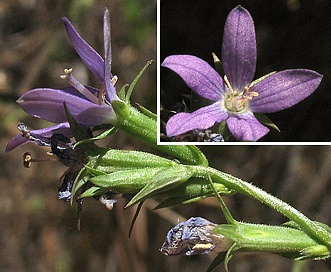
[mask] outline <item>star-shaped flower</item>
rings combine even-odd
[[[172,116],[166,124],[167,137],[175,136],[194,129],[206,129],[225,120],[230,132],[240,141],[256,141],[268,133],[269,129],[260,123],[252,113],[267,113],[276,112],[293,106],[313,93],[321,82],[322,75],[314,71],[305,69],[296,69],[286,70],[271,74],[252,83],[256,67],[256,43],[254,23],[249,12],[241,6],[237,6],[229,14],[225,25],[222,49],[222,63],[225,74],[224,79],[206,62],[197,57],[189,55],[173,55],[166,58],[161,65],[175,71],[195,93],[215,103],[199,109],[191,113],[182,112]]]
[[[70,129],[67,122],[67,118],[63,104],[65,102],[66,106],[76,122],[85,127],[94,126],[101,124],[114,124],[116,121],[116,116],[111,106],[111,102],[119,99],[116,93],[115,85],[117,77],[112,75],[111,70],[111,62],[112,58],[111,53],[110,22],[108,9],[106,9],[104,15],[103,25],[105,60],[81,37],[67,18],[62,19],[71,42],[74,48],[89,69],[99,80],[103,87],[99,90],[89,86],[85,86],[76,79],[72,74],[72,69],[65,69],[65,75],[61,76],[72,86],[64,89],[39,88],[31,90],[21,96],[17,101],[20,107],[32,116],[47,120],[59,124],[45,129],[31,131],[37,137],[48,137],[55,133],[62,133],[71,138],[68,132]],[[7,144],[6,151],[10,151],[18,146],[30,141],[21,134],[16,136]]]

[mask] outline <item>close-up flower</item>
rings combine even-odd
[[[238,6],[229,13],[225,24],[222,49],[222,64],[224,72],[224,79],[206,61],[191,55],[173,55],[166,57],[161,65],[175,72],[183,79],[187,86],[200,96],[213,103],[190,113],[186,112],[181,112],[171,117],[166,124],[166,133],[168,137],[176,136],[195,129],[207,129],[218,123],[225,121],[230,132],[240,141],[257,141],[268,133],[269,129],[258,121],[253,113],[272,113],[286,109],[298,103],[313,93],[321,83],[322,75],[314,71],[306,69],[290,69],[269,74],[253,82],[255,72],[257,55],[254,23],[250,14],[245,8]]]
[[[101,124],[113,124],[116,120],[116,116],[111,106],[112,100],[119,100],[114,86],[117,78],[111,74],[111,63],[112,59],[111,50],[110,24],[109,11],[105,9],[103,23],[105,60],[81,37],[67,18],[61,18],[64,24],[69,38],[74,48],[89,69],[99,80],[103,87],[101,90],[89,86],[85,86],[76,79],[72,74],[72,69],[64,69],[65,74],[60,77],[66,79],[71,86],[67,88],[63,89],[39,88],[31,90],[22,95],[17,101],[19,106],[28,113],[34,116],[51,122],[58,123],[58,125],[40,130],[31,132],[41,136],[46,133],[48,137],[55,133],[61,133],[71,137],[73,135],[67,131],[59,131],[59,127],[66,127],[70,130],[67,122],[67,118],[63,103],[65,102],[69,112],[80,125],[85,127],[94,126]],[[6,151],[9,151],[21,145],[30,141],[19,134],[12,138],[12,140],[7,144]]]

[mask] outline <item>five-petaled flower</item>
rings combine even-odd
[[[261,80],[252,83],[256,67],[256,44],[254,23],[249,12],[241,6],[237,6],[229,14],[225,25],[222,49],[222,63],[225,74],[224,79],[206,62],[197,57],[189,55],[173,55],[166,58],[161,65],[175,71],[195,93],[203,97],[215,102],[209,106],[203,107],[191,113],[183,112],[175,115],[168,120],[166,127],[167,137],[175,136],[196,129],[206,129],[225,120],[230,132],[240,141],[256,141],[268,133],[269,129],[260,123],[252,113],[269,113],[279,111],[293,106],[313,93],[320,83],[323,76],[313,70],[299,69],[286,70],[271,74]]]
[[[116,93],[115,85],[117,77],[112,75],[111,70],[111,62],[112,58],[111,53],[110,22],[108,9],[106,9],[104,15],[103,24],[104,42],[105,60],[81,37],[67,18],[62,19],[71,42],[74,48],[89,69],[99,80],[102,85],[101,90],[89,86],[85,86],[76,79],[72,74],[72,69],[65,69],[65,75],[60,76],[68,81],[71,87],[63,89],[39,88],[31,90],[20,97],[17,102],[23,110],[32,115],[58,124],[54,126],[43,129],[30,131],[37,137],[49,137],[55,133],[65,134],[68,137],[72,136],[63,104],[65,103],[70,113],[77,122],[82,126],[88,127],[103,124],[114,124],[116,121],[116,116],[111,106],[111,102],[119,99]],[[9,151],[21,145],[29,142],[29,140],[21,134],[14,137],[6,146],[6,151]]]

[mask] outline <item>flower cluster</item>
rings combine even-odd
[[[197,57],[189,55],[176,55],[168,56],[161,65],[170,69],[177,73],[193,91],[202,97],[215,102],[190,113],[184,112],[179,113],[170,118],[166,126],[166,132],[168,137],[179,135],[194,129],[206,129],[225,120],[230,132],[240,141],[256,141],[268,133],[269,129],[258,121],[253,113],[270,113],[286,109],[296,104],[312,94],[321,82],[322,75],[314,71],[305,69],[298,69],[286,70],[268,75],[252,82],[255,72],[257,55],[254,23],[249,12],[241,6],[237,6],[230,13],[225,24],[222,49],[222,63],[225,74],[224,79],[205,61]]]

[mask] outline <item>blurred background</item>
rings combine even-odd
[[[168,55],[181,54],[190,54],[198,57],[206,61],[214,67],[212,56],[212,51],[221,59],[221,51],[225,21],[230,11],[239,4],[246,8],[251,14],[255,24],[257,40],[257,67],[255,75],[255,79],[274,71],[300,68],[311,69],[325,75],[319,87],[309,98],[286,110],[266,115],[280,128],[281,132],[273,130],[259,141],[269,142],[303,142],[308,141],[317,142],[321,141],[329,142],[331,138],[331,64],[331,0],[275,0],[265,1],[261,0],[247,1],[220,0],[198,1],[189,4],[184,0],[161,1],[161,63]],[[178,75],[166,68],[161,68],[161,100],[163,108],[169,110],[175,110],[177,102],[182,102],[184,94],[188,95],[192,92]],[[201,100],[201,97],[193,97],[194,104],[196,99]],[[187,98],[185,102],[189,105]]]
[[[213,197],[191,205],[153,211],[156,202],[150,200],[145,203],[129,240],[128,235],[135,208],[123,209],[125,201],[116,204],[113,211],[109,211],[97,201],[90,199],[84,202],[81,218],[81,232],[77,232],[77,207],[57,200],[57,188],[62,183],[58,180],[67,168],[56,162],[33,163],[30,169],[23,168],[22,156],[28,150],[34,158],[48,158],[46,149],[29,144],[8,153],[3,152],[6,144],[17,132],[17,121],[23,121],[31,128],[46,127],[48,123],[30,117],[16,105],[15,100],[23,93],[35,87],[62,87],[66,85],[59,78],[64,68],[73,67],[75,76],[86,84],[99,87],[97,80],[86,69],[70,45],[60,19],[65,15],[71,20],[81,34],[96,50],[102,54],[102,20],[104,7],[109,7],[111,16],[113,55],[113,73],[119,77],[118,89],[125,83],[129,83],[148,60],[156,58],[156,2],[148,0],[126,1],[15,1],[0,1],[0,127],[0,271],[57,271],[61,272],[74,271],[142,271],[205,271],[215,255],[187,257],[180,256],[172,257],[163,256],[159,251],[168,230],[180,221],[193,216],[202,216],[216,223],[225,222],[217,202]],[[331,174],[331,148],[327,146],[236,146],[216,147],[202,147],[212,166],[261,187],[293,205],[312,219],[331,224],[331,198],[330,194]],[[236,219],[249,222],[280,224],[287,220],[268,208],[246,197],[236,195],[225,200]],[[290,271],[294,263],[277,255],[257,253],[244,254],[239,252],[230,263],[230,271]],[[132,101],[137,102],[155,111],[156,91],[156,64],[154,63],[146,72],[136,88]],[[120,133],[102,144],[123,149],[152,150]],[[331,269],[330,261],[308,261],[305,271],[327,272]],[[222,20],[215,29],[222,32]],[[277,11],[276,7],[270,6],[272,13]],[[217,271],[225,271],[221,265]],[[223,12],[225,17],[230,7]],[[214,47],[219,49],[219,41]]]

